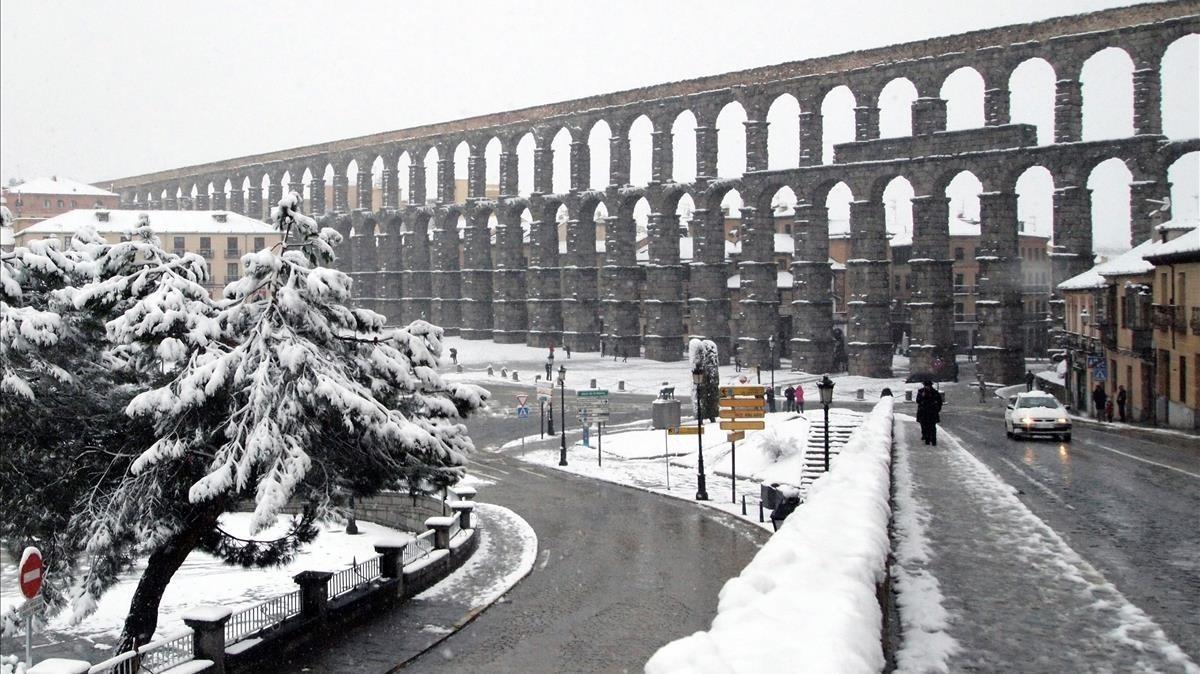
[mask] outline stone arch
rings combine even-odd
[[[1039,146],[1053,144],[1055,119],[1055,89],[1057,76],[1055,68],[1045,59],[1040,57],[1032,57],[1021,62],[1009,73],[1008,84],[1010,99],[1010,117],[1012,123],[1028,123],[1036,126]]]
[[[571,188],[571,146],[574,140],[571,129],[567,126],[561,126],[550,141],[550,149],[552,153],[552,160],[551,191],[556,194],[564,194],[569,192]]]
[[[722,107],[716,118],[717,150],[717,168],[716,175],[720,178],[738,178],[744,174],[747,166],[745,122],[748,118],[746,111],[741,102],[737,100],[731,100]]]
[[[346,162],[343,175],[345,175],[347,182],[347,201],[349,208],[353,211],[359,209],[359,193],[358,186],[359,164],[357,158],[351,158]]]
[[[1121,251],[1142,242],[1131,242],[1132,232],[1132,223],[1130,197],[1130,185],[1134,176],[1124,159],[1110,156],[1102,161],[1091,163],[1087,171],[1087,186],[1091,193],[1091,215],[1092,237],[1095,252]]]
[[[606,120],[597,118],[587,129],[586,134],[589,156],[589,167],[590,171],[588,189],[603,190],[610,184],[610,165],[612,129]]]
[[[1200,34],[1190,33],[1171,42],[1163,52],[1160,65],[1162,125],[1163,134],[1170,138],[1192,139],[1200,137],[1200,78],[1197,74],[1197,65],[1200,61]]]
[[[636,116],[629,125],[626,132],[629,145],[629,184],[637,186],[647,185],[651,181],[652,171],[652,134],[654,130],[653,122],[648,114],[643,113]]]
[[[888,82],[880,91],[878,96],[879,118],[879,129],[881,138],[913,136],[912,113],[912,105],[919,95],[916,85],[906,77],[896,77]]]
[[[1054,231],[1053,200],[1055,182],[1053,173],[1042,164],[1030,162],[1022,165],[1021,171],[1015,173],[1011,181],[1006,180],[1001,190],[1017,194],[1017,216],[1023,232],[1051,237]]]
[[[849,86],[843,84],[831,87],[821,98],[820,111],[822,118],[821,126],[822,130],[823,164],[831,164],[834,160],[834,144],[855,141],[855,112],[856,98]]]
[[[455,183],[455,201],[464,200],[468,194],[468,187],[467,182],[469,178],[468,173],[470,161],[471,145],[465,138],[455,143],[452,155],[454,166],[453,179]]]
[[[696,154],[696,140],[695,135],[697,124],[697,120],[692,110],[684,109],[673,119],[671,127],[673,160],[672,169],[672,181],[679,183],[690,183],[695,181],[697,173]]]
[[[426,203],[430,200],[438,200],[440,181],[439,171],[440,151],[436,145],[431,145],[425,152],[422,160],[422,164],[425,169],[424,173],[425,183],[425,193]]]
[[[1173,158],[1167,165],[1167,178],[1171,185],[1170,217],[1182,221],[1200,221],[1200,202],[1197,198],[1197,185],[1200,185],[1200,150],[1194,149]],[[1147,208],[1148,204],[1141,204],[1138,208]]]
[[[800,104],[797,98],[790,93],[785,92],[776,96],[767,111],[766,120],[768,124],[767,130],[768,160],[767,165],[770,170],[798,168],[800,159]]]
[[[515,146],[517,169],[517,194],[522,197],[528,197],[534,190],[534,163],[536,144],[536,140],[532,131],[528,131],[521,135]]]
[[[950,73],[943,81],[938,95],[946,101],[946,130],[958,130],[984,127],[985,122],[984,103],[985,81],[980,72],[971,66],[962,66]]]
[[[890,173],[877,179],[871,190],[872,199],[881,202],[884,208],[884,218],[885,226],[893,245],[901,245],[904,241],[912,242],[914,218],[912,199],[917,195],[917,187],[909,177],[899,173]]]
[[[956,218],[970,222],[978,222],[980,215],[980,202],[979,195],[987,191],[984,181],[971,167],[954,166],[946,168],[935,179],[932,194],[945,196],[950,199],[949,212],[952,223]]]
[[[1126,138],[1134,135],[1133,87],[1133,75],[1134,65],[1129,53],[1119,47],[1106,47],[1090,55],[1083,63],[1079,75],[1082,92],[1082,140],[1086,141],[1113,138]]]
[[[503,144],[500,138],[493,135],[488,140],[484,146],[483,156],[485,165],[484,170],[485,195],[492,197],[500,195],[500,166]]]

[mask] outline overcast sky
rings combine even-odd
[[[61,2],[49,0],[3,0],[0,9],[0,179],[56,174],[94,181],[692,77],[1133,3],[1117,0],[914,0],[890,2],[645,2],[365,2],[321,3],[302,0],[239,2]],[[1191,59],[1191,93],[1196,87],[1194,42],[1184,60]],[[1187,114],[1197,126],[1194,100]]]

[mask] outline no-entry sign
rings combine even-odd
[[[43,559],[36,547],[27,547],[23,552],[19,569],[19,582],[22,593],[28,599],[33,599],[39,594],[43,579]]]

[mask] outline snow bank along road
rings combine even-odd
[[[408,664],[405,671],[549,672],[556,671],[640,671],[649,657],[663,644],[706,627],[716,609],[718,593],[725,580],[737,575],[768,537],[768,533],[714,510],[620,486],[538,468],[511,456],[480,451],[473,456],[471,474],[497,482],[480,489],[488,501],[513,509],[535,528],[540,549],[532,572],[495,605],[428,654]],[[483,416],[470,422],[471,436],[481,450],[536,431],[538,423]],[[612,424],[648,417],[649,396],[614,397]],[[492,385],[496,400],[507,407],[516,387]]]
[[[1200,439],[1169,437],[1093,424],[1075,424],[1072,443],[1043,440],[1009,441],[1002,432],[1001,402],[986,406],[946,406],[942,416],[945,428],[956,435],[968,452],[1020,492],[1016,497],[1134,605],[1146,613],[1193,661],[1200,662]],[[913,446],[914,460],[926,448]],[[1030,600],[1037,598],[1035,588],[1030,587]]]

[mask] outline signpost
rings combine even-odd
[[[579,410],[580,419],[585,429],[585,446],[587,446],[587,425],[589,421],[595,421],[597,425],[597,466],[602,465],[602,426],[610,417],[609,398],[609,391],[605,389],[582,389],[576,391],[576,399]]]
[[[539,425],[541,435],[544,439],[546,426],[545,417],[546,403],[551,401],[553,390],[553,382],[540,382],[536,384],[536,393],[540,408],[541,414],[541,418]]]
[[[19,583],[21,591],[27,600],[21,609],[25,616],[25,661],[28,667],[33,665],[31,654],[31,642],[33,614],[40,604],[39,594],[41,589],[44,575],[44,566],[42,557],[39,550],[35,547],[30,546],[24,550],[19,566]]]
[[[666,429],[669,435],[692,435],[703,434],[703,427],[680,426],[680,427]]]
[[[765,428],[763,417],[766,410],[765,389],[762,385],[720,386],[719,416],[722,420],[719,425],[720,430],[735,431],[728,434],[727,439],[731,444],[731,482],[732,500],[735,504],[737,500],[736,487],[736,441],[744,439],[745,430],[761,430]],[[738,380],[744,384],[748,380],[743,376]]]

